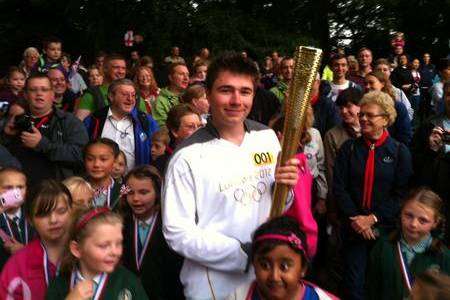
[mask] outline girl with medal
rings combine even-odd
[[[124,265],[138,276],[147,282],[152,283],[144,286],[144,287],[150,299],[183,299],[182,286],[179,280],[179,274],[182,264],[182,260],[179,256],[169,249],[163,236],[160,212],[161,186],[161,179],[157,169],[151,166],[145,165],[134,168],[125,177],[125,185],[122,191],[123,196],[122,205],[123,213],[125,217],[124,238],[124,254],[123,261]]]
[[[108,207],[113,210],[116,209],[120,198],[120,190],[121,184],[115,181],[112,176],[115,161],[119,155],[120,151],[119,146],[113,140],[106,138],[100,138],[96,140],[89,142],[84,149],[84,163],[87,174],[87,179],[95,191],[92,206],[97,207]]]
[[[419,188],[411,193],[403,203],[400,215],[401,226],[399,231],[395,232],[388,238],[379,240],[374,247],[371,254],[368,277],[369,299],[405,299],[410,293],[416,277],[427,270],[434,269],[446,274],[450,274],[450,252],[437,236],[436,228],[443,223],[443,202],[437,194],[426,188]]]
[[[38,185],[29,198],[28,208],[28,212],[27,216],[34,228],[38,236],[26,246],[14,254],[8,261],[4,267],[0,276],[0,299],[28,300],[31,299],[44,299],[48,285],[58,273],[59,265],[61,259],[63,255],[70,225],[70,220],[72,201],[70,194],[66,187],[62,184],[54,180],[47,180]]]
[[[251,248],[251,255],[252,263],[256,277],[255,281],[247,283],[239,288],[226,299],[231,300],[326,300],[339,299],[311,283],[303,280],[309,263],[307,256],[307,248],[305,235],[299,228],[299,224],[294,218],[283,216],[271,220],[261,225],[254,233]]]
[[[0,170],[0,198],[4,199],[0,205],[0,270],[2,269],[8,258],[26,245],[32,238],[33,233],[32,228],[28,221],[26,219],[24,209],[22,207],[25,199],[27,187],[27,181],[26,176],[21,170],[14,168],[7,168]],[[5,199],[10,200],[12,201],[5,201]]]
[[[47,300],[57,300],[64,299],[68,300],[135,299],[144,300],[148,298],[141,284],[135,275],[119,264],[122,254],[122,246],[123,240],[122,233],[123,221],[121,216],[105,207],[76,211],[71,229],[65,257],[62,264],[61,273],[49,286],[46,297]]]

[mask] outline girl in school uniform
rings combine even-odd
[[[120,153],[119,146],[113,140],[106,138],[100,138],[96,140],[89,142],[84,149],[84,163],[87,174],[87,179],[93,188],[94,190],[93,207],[108,207],[114,210],[117,208],[119,201],[121,184],[115,181],[112,175],[115,161],[118,157]]]
[[[307,246],[305,240],[305,235],[299,228],[299,224],[294,218],[283,216],[271,220],[261,225],[254,233],[252,244],[252,263],[255,272],[256,278],[253,282],[243,285],[227,298],[230,300],[313,300],[330,300],[337,299],[336,297],[313,284],[304,280],[304,278],[309,263],[307,257]]]
[[[179,279],[179,274],[182,264],[182,259],[176,254],[170,250],[163,236],[162,229],[162,222],[160,212],[161,184],[161,178],[156,168],[151,166],[146,165],[137,167],[132,170],[126,175],[125,180],[126,184],[123,189],[123,212],[125,216],[124,237],[124,254],[123,259],[124,265],[138,276],[147,282],[151,282],[151,285],[146,284],[144,287],[150,299],[183,299],[182,286]]]
[[[39,300],[44,299],[47,288],[50,283],[58,272],[60,261],[64,252],[65,244],[67,240],[70,218],[72,202],[70,194],[66,187],[59,182],[52,180],[48,180],[41,183],[31,195],[29,206],[28,217],[39,236],[12,256],[10,258],[4,267],[0,276],[0,299],[29,300]]]
[[[450,250],[432,233],[443,221],[442,209],[443,203],[439,196],[427,188],[419,188],[411,193],[403,203],[400,215],[401,227],[399,231],[393,233],[390,237],[379,240],[373,248],[370,259],[368,278],[369,299],[405,299],[410,293],[416,277],[428,270],[437,270],[448,275],[450,271]]]
[[[68,300],[113,299],[140,299],[144,300],[148,298],[141,284],[135,275],[122,266],[118,265],[122,255],[122,238],[123,222],[122,217],[106,207],[101,207],[77,212],[70,233],[67,252],[62,264],[61,273],[49,286],[46,297],[47,300],[57,300],[64,299]]]

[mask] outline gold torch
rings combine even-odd
[[[282,165],[296,154],[301,133],[305,124],[305,116],[307,108],[310,102],[310,93],[319,67],[322,50],[310,47],[298,46],[294,59],[295,61],[294,74],[289,86],[289,93],[287,99],[285,99],[285,114],[282,149],[279,163]],[[273,202],[271,209],[270,217],[273,218],[279,216],[283,213],[289,190],[287,185],[275,183]]]

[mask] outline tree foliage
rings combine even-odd
[[[223,49],[247,50],[250,54],[261,60],[272,48],[289,55],[297,44],[313,45],[328,50],[346,41],[350,43],[346,46],[352,51],[363,45],[382,53],[389,50],[389,34],[395,31],[405,32],[409,51],[419,53],[430,50],[436,56],[448,55],[450,0],[287,0],[281,1],[255,0],[88,0],[0,0],[0,49],[1,53],[0,68],[18,62],[24,48],[31,46],[41,47],[41,39],[49,34],[63,38],[65,51],[90,57],[99,50],[121,51],[125,30],[131,29],[144,34],[148,52],[158,59],[167,53],[170,46],[177,44],[183,49],[184,55],[189,56],[202,47],[207,47],[216,52]]]

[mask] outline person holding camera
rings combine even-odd
[[[450,198],[450,187],[449,183],[450,173],[450,80],[444,83],[443,93],[444,113],[432,118],[428,122],[418,129],[412,145],[412,152],[414,155],[414,162],[416,177],[416,183],[420,185],[425,185],[429,186],[442,197],[446,206],[446,219],[449,220],[450,214],[450,208],[449,204]],[[450,242],[449,228],[449,222],[447,222],[447,231],[446,243]]]
[[[29,181],[29,185],[33,186],[44,179],[52,178],[61,180],[72,175],[82,168],[82,148],[88,141],[87,133],[82,123],[72,115],[54,107],[55,95],[51,82],[45,74],[37,74],[29,77],[26,82],[25,89],[25,98],[28,104],[23,114],[14,115],[14,121],[9,121],[3,133],[3,140],[9,151],[14,154],[21,164]]]

